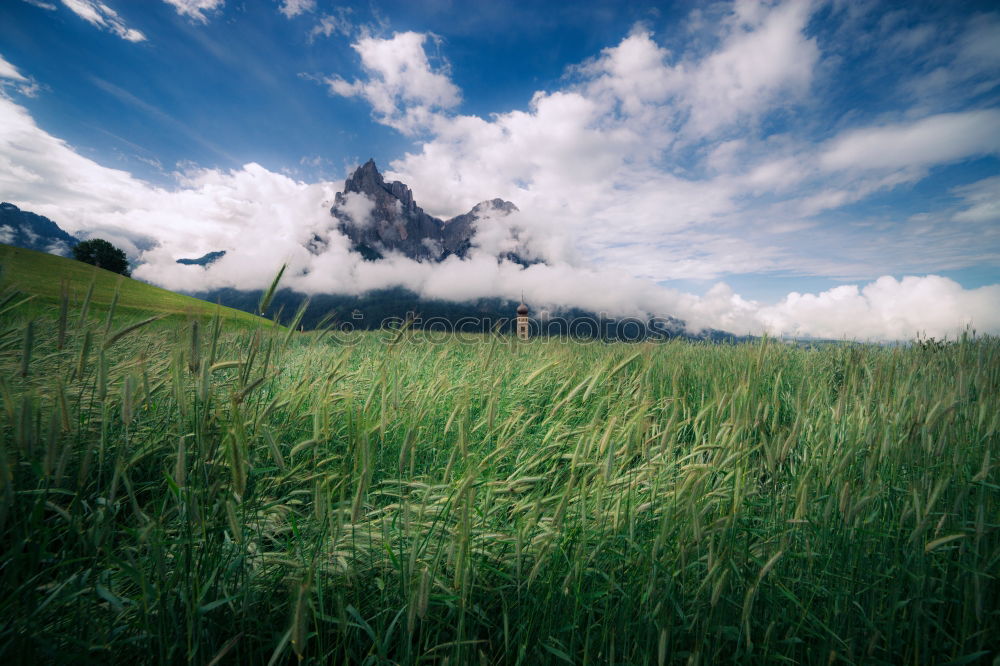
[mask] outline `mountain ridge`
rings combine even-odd
[[[47,217],[28,211],[23,210],[14,204],[3,201],[0,205],[0,243],[61,256],[68,256],[71,249],[81,241],[64,230],[56,223]]]
[[[450,256],[465,258],[471,250],[477,229],[476,223],[486,217],[506,216],[519,210],[514,203],[497,198],[480,202],[468,212],[446,220],[429,215],[416,203],[411,189],[401,181],[386,182],[372,158],[346,178],[343,192],[338,192],[329,213],[338,221],[338,230],[350,239],[352,245],[351,249],[369,260],[378,260],[390,252],[398,252],[414,260],[440,262]],[[508,252],[497,258],[510,260],[525,265],[531,263],[516,253]],[[316,236],[313,240],[318,243],[326,241]]]

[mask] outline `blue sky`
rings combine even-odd
[[[951,332],[970,322],[986,330],[1000,327],[1000,15],[991,3],[858,3],[835,0],[768,2],[383,2],[336,4],[322,0],[9,0],[0,7],[0,133],[0,197],[51,217],[71,232],[112,236],[142,265],[135,275],[169,287],[258,286],[260,265],[301,262],[299,289],[348,292],[403,282],[428,295],[458,298],[527,290],[539,302],[666,312],[719,327],[804,335],[909,336],[915,327]],[[343,257],[301,256],[301,237],[329,225],[328,204],[349,171],[368,158],[413,188],[418,204],[442,218],[465,212],[479,201],[499,196],[516,202],[522,214],[481,232],[482,250],[521,241],[553,267],[548,274],[472,262],[434,270],[401,262],[379,267],[355,265]],[[232,254],[209,271],[176,266],[173,258],[220,248]]]
[[[317,2],[314,9],[286,18],[275,0],[217,3],[214,9],[184,15],[166,2],[106,2],[126,26],[141,32],[144,39],[134,43],[86,21],[58,1],[36,3],[14,0],[0,8],[3,57],[45,84],[50,94],[28,104],[42,126],[109,166],[121,167],[150,180],[167,177],[179,161],[207,167],[237,168],[253,160],[271,169],[293,171],[307,178],[343,177],[344,170],[372,157],[383,166],[412,146],[412,139],[373,123],[367,106],[332,96],[315,81],[336,72],[346,76],[361,73],[351,42],[365,30],[387,35],[408,30],[438,35],[442,42],[428,53],[450,63],[453,80],[464,92],[461,112],[483,115],[527,106],[535,90],[559,87],[568,65],[578,63],[621,40],[636,22],[665,15],[657,4],[621,3],[513,3],[398,2],[346,5]],[[313,34],[331,16],[333,32]],[[303,157],[329,161],[318,167],[302,163]],[[168,173],[163,173],[143,160],[157,160]]]

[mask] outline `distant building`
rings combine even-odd
[[[528,319],[529,309],[523,302],[517,307],[516,332],[518,338],[525,341],[529,339],[529,317]]]

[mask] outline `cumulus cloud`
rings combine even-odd
[[[459,90],[448,77],[447,66],[433,68],[424,50],[424,44],[431,35],[413,32],[402,32],[386,40],[366,35],[351,45],[360,57],[362,66],[368,79],[349,82],[337,76],[326,78],[331,93],[347,97],[361,97],[371,105],[378,120],[405,133],[412,133],[430,123],[435,110],[454,107],[460,100]]]
[[[803,34],[810,15],[810,2],[788,2],[770,9],[762,3],[739,2],[734,5],[734,12],[724,24],[726,32],[721,49],[695,63],[682,63],[676,67],[676,75],[680,77],[684,102],[690,116],[687,126],[688,131],[697,136],[705,136],[742,118],[754,118],[764,111],[802,97],[808,92],[819,53],[815,40]]]
[[[62,0],[63,5],[83,19],[95,26],[108,31],[130,42],[138,42],[145,41],[146,37],[141,31],[128,27],[118,14],[109,6],[99,0]]]
[[[792,293],[776,305],[760,308],[756,316],[765,330],[787,335],[831,338],[890,339],[911,339],[920,334],[938,338],[957,336],[968,327],[987,332],[1000,331],[1000,284],[973,289],[964,289],[955,281],[940,276],[930,275],[925,277],[908,276],[898,280],[890,276],[884,276],[865,286],[845,285],[817,294]]]
[[[195,21],[203,23],[207,23],[208,19],[206,13],[211,13],[220,10],[224,4],[225,0],[162,0],[173,7],[179,15],[186,16]]]

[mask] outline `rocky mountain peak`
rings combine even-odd
[[[477,204],[472,209],[469,214],[484,214],[490,212],[500,212],[506,214],[519,211],[518,207],[511,202],[498,198],[481,202]]]
[[[418,261],[441,261],[452,254],[463,258],[467,254],[476,231],[475,221],[487,214],[495,215],[499,212],[505,215],[518,210],[514,204],[498,198],[478,203],[470,212],[445,221],[427,214],[416,203],[409,187],[400,181],[386,182],[371,158],[346,179],[343,192],[337,194],[330,214],[338,221],[340,231],[350,238],[354,250],[371,260],[382,258],[387,252],[398,252]],[[320,247],[323,239],[315,239],[315,246]]]
[[[357,168],[353,174],[345,181],[344,192],[372,193],[377,189],[385,189],[385,183],[383,178],[376,166],[374,160],[371,159],[363,165]]]
[[[344,194],[351,192],[365,194],[372,198],[380,198],[385,191],[400,202],[404,208],[410,209],[414,207],[412,191],[403,183],[399,181],[386,182],[377,167],[373,159],[369,159],[366,163],[357,168],[353,174],[345,181]]]

